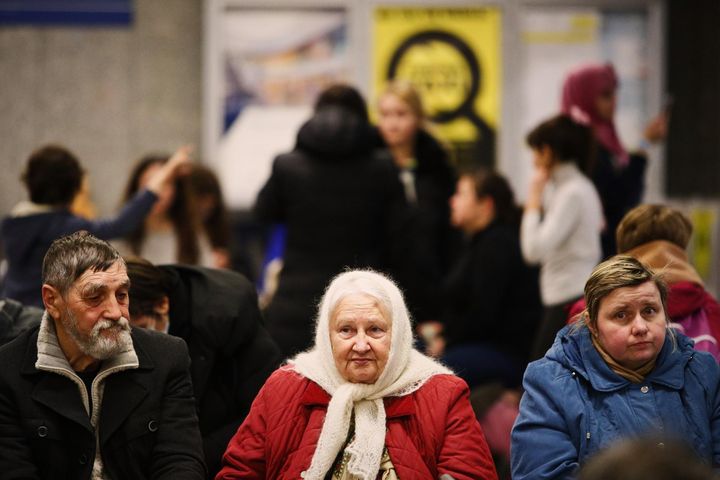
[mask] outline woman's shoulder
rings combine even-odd
[[[446,402],[456,396],[460,395],[464,392],[469,392],[468,386],[464,380],[453,374],[437,374],[428,379],[421,388],[417,390],[417,398],[428,399],[432,402]]]

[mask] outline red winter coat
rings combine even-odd
[[[443,474],[450,474],[455,480],[472,479],[497,479],[493,462],[483,434],[471,408],[468,398],[468,388],[464,381],[452,375],[435,375],[414,393],[401,397],[388,397],[384,401],[387,418],[387,431],[385,443],[398,477],[402,480],[436,479]],[[223,468],[215,479],[259,478],[274,479],[300,479],[302,472],[309,468],[322,427],[330,397],[321,387],[286,366],[275,371],[258,394],[246,419],[230,442],[223,460]]]

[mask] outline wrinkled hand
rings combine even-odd
[[[662,112],[647,124],[644,131],[644,138],[651,143],[657,143],[665,139],[667,135],[669,116],[667,112]]]

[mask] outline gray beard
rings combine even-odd
[[[79,349],[86,355],[99,360],[104,360],[128,350],[132,344],[130,333],[131,328],[128,320],[124,316],[116,321],[104,319],[99,320],[94,326],[89,335],[85,336],[79,331],[77,319],[67,308],[65,314],[61,318],[61,322],[66,331],[75,342]],[[115,330],[115,334],[108,336],[102,333],[109,329]]]

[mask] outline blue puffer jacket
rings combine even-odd
[[[632,383],[614,373],[602,359],[592,344],[587,327],[574,331],[566,327],[559,332],[553,345],[544,358],[529,364],[523,380],[525,392],[520,405],[520,412],[512,432],[511,462],[513,480],[565,479],[574,478],[577,468],[590,456],[619,439],[647,434],[668,438],[680,438],[688,442],[701,457],[716,466],[720,464],[720,369],[710,353],[694,351],[692,341],[677,333],[677,348],[667,337],[652,371],[641,384]]]

